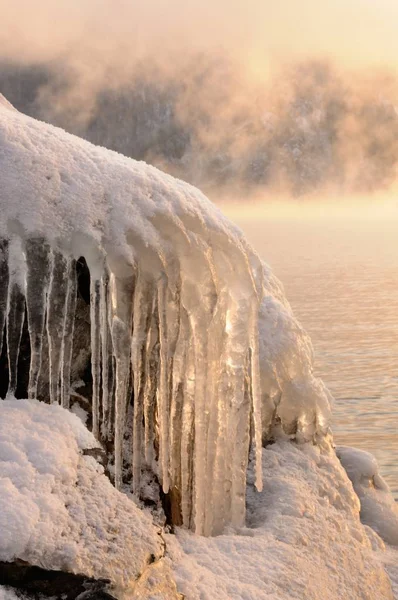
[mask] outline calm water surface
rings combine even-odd
[[[323,378],[335,398],[333,427],[336,443],[354,446],[370,451],[376,456],[382,473],[388,482],[396,498],[398,498],[398,221],[393,218],[367,218],[319,217],[311,220],[268,217],[254,219],[233,214],[233,218],[245,232],[257,251],[271,266],[284,285],[286,293],[296,315],[310,334],[314,345],[316,374]]]

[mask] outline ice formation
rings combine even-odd
[[[173,492],[179,503],[182,523],[203,535],[219,533],[227,522],[240,527],[245,521],[246,474],[250,447],[255,455],[257,490],[262,490],[261,445],[275,427],[306,440],[327,431],[328,397],[322,385],[313,378],[310,345],[292,316],[278,284],[237,229],[198,190],[151,167],[106,150],[20,114],[0,96],[0,332],[5,322],[9,368],[9,394],[16,392],[18,357],[26,311],[31,350],[28,397],[36,396],[44,350],[48,348],[50,401],[70,407],[71,358],[76,302],[76,261],[83,256],[90,271],[91,366],[92,376],[92,429],[98,440],[114,443],[116,487],[121,488],[125,468],[132,472],[134,492],[139,493],[143,471],[148,468],[157,475],[165,493]]]

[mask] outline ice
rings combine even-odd
[[[158,373],[160,348],[159,335],[158,305],[157,300],[157,295],[154,295],[150,308],[151,314],[150,326],[148,334],[146,352],[145,382],[144,399],[144,421],[145,425],[144,438],[144,445],[145,463],[150,469],[154,469],[155,463],[155,427],[156,397],[158,382]]]
[[[146,366],[146,349],[150,326],[152,305],[151,300],[153,296],[152,282],[147,280],[144,273],[139,273],[137,280],[134,297],[133,318],[133,333],[131,343],[131,351],[132,371],[134,375],[134,406],[133,429],[133,491],[138,492],[140,488],[140,482],[142,466],[142,460],[144,457],[144,444],[145,436],[143,423],[144,415],[145,372]]]
[[[0,356],[2,351],[3,343],[3,338],[5,322],[7,311],[7,298],[9,282],[8,257],[8,240],[5,239],[1,240],[0,238],[0,283],[1,281],[0,290]]]
[[[133,302],[135,283],[135,278],[127,278],[129,279],[118,280],[112,279],[113,289],[113,301],[114,299],[111,335],[114,352],[116,368],[115,403],[115,484],[118,489],[122,488],[123,476],[123,443],[128,403],[128,396],[130,373],[131,339],[133,308]]]
[[[313,376],[311,345],[293,316],[280,286],[237,229],[198,190],[147,165],[97,147],[18,113],[3,102],[0,106],[0,200],[2,249],[9,243],[9,266],[3,249],[0,270],[2,289],[8,289],[7,327],[11,392],[16,389],[18,356],[26,302],[31,351],[29,397],[36,396],[42,356],[44,324],[48,329],[50,369],[50,400],[68,407],[76,305],[76,260],[85,258],[90,274],[90,335],[92,390],[92,429],[95,436],[114,448],[115,486],[120,489],[132,474],[132,490],[139,496],[143,470],[151,470],[175,504],[173,509],[184,525],[205,536],[222,532],[225,525],[242,526],[245,521],[246,479],[250,450],[253,454],[257,490],[262,490],[262,443],[284,436],[301,442],[319,440],[328,432],[329,396],[322,383]]]
[[[92,419],[93,423],[92,428],[94,436],[98,439],[100,427],[100,396],[101,374],[101,315],[100,311],[101,297],[101,280],[91,277],[90,286],[90,314],[91,336],[91,359],[92,381]]]
[[[34,238],[28,238],[25,243],[27,276],[26,291],[27,317],[31,348],[31,357],[29,378],[28,397],[32,399],[37,397],[37,391],[41,365],[44,330],[47,305],[47,299],[50,276],[50,257],[51,250],[44,237],[40,237]]]
[[[8,394],[14,394],[17,387],[17,380],[18,362],[23,326],[25,315],[25,264],[21,240],[15,236],[12,236],[9,243],[9,274],[8,295],[7,316],[6,320],[7,342],[9,370],[9,375]]]
[[[64,408],[70,408],[70,402],[71,366],[72,360],[74,323],[76,307],[77,289],[76,261],[70,257],[67,263],[67,292],[65,310],[65,317],[63,329],[63,343],[61,359],[61,403]]]
[[[109,324],[110,314],[110,308],[109,287],[110,281],[108,272],[104,271],[101,281],[100,292],[100,325],[101,347],[102,386],[102,437],[108,440],[111,426],[110,400],[112,396],[113,374],[112,349],[110,342],[110,336],[111,336]]]
[[[160,475],[164,491],[168,493],[170,485],[168,465],[169,461],[169,381],[169,353],[167,332],[166,309],[166,293],[167,291],[165,278],[162,277],[158,284],[158,310],[159,332],[160,351],[159,360],[159,378],[158,401],[159,437],[159,455]]]
[[[50,403],[61,403],[61,363],[64,352],[64,344],[65,336],[64,329],[68,289],[69,261],[60,252],[54,252],[52,259],[51,275],[48,299],[47,328],[49,351],[49,379]]]

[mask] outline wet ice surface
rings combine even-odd
[[[336,443],[358,447],[369,451],[376,456],[383,476],[387,481],[397,499],[398,497],[398,350],[398,246],[396,242],[396,220],[384,218],[366,219],[332,219],[327,217],[316,219],[257,219],[239,218],[235,218],[261,256],[265,258],[284,285],[287,296],[297,317],[310,335],[315,349],[315,368],[334,395],[333,426]]]

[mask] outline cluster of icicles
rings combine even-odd
[[[124,468],[131,471],[134,492],[139,494],[144,470],[151,470],[157,475],[165,493],[173,491],[178,499],[182,523],[200,534],[209,535],[220,533],[227,522],[239,527],[244,524],[246,475],[250,445],[256,450],[257,487],[261,489],[261,407],[258,347],[258,310],[260,300],[247,255],[230,244],[227,251],[191,246],[190,252],[166,264],[143,252],[129,274],[121,277],[112,272],[105,256],[101,269],[91,269],[90,292],[92,393],[92,430],[97,439],[113,441],[115,454],[115,486],[122,487]],[[31,348],[31,357],[28,394],[31,399],[37,395],[45,336],[48,340],[50,401],[69,409],[72,351],[77,289],[76,260],[51,247],[43,236],[23,239],[15,235],[0,241],[0,349],[6,330],[9,367],[9,394],[14,393],[17,385],[17,364],[26,309]]]

